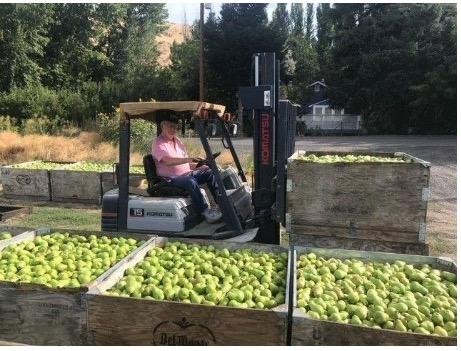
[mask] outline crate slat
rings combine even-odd
[[[387,252],[392,253],[392,252],[419,255],[429,255],[429,245],[426,243],[420,243],[394,242],[386,240],[373,240],[361,239],[333,236],[316,235],[303,233],[299,234],[297,231],[293,231],[290,235],[290,241],[297,245],[332,249],[339,248],[350,250]]]

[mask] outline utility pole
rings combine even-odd
[[[199,74],[199,99],[200,101],[204,101],[204,41],[203,37],[204,17],[204,3],[200,3],[200,53]]]

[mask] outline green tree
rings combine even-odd
[[[417,17],[424,29],[418,32],[416,44],[419,55],[417,55],[414,67],[417,78],[412,81],[409,90],[411,112],[408,123],[411,130],[417,133],[425,133],[430,132],[437,133],[456,132],[456,102],[456,72],[457,68],[456,49],[456,7],[452,4],[432,4],[421,8],[411,15]]]
[[[290,35],[291,21],[290,16],[287,10],[287,4],[283,3],[279,3],[274,11],[272,16],[272,20],[270,26],[274,34],[274,41],[277,41],[282,48],[281,55],[281,66],[280,79],[283,83],[289,79],[290,69],[289,62],[286,60],[288,47],[287,48],[286,43]]]
[[[305,36],[308,41],[310,41],[313,39],[314,31],[313,25],[314,11],[313,3],[307,3],[306,6],[305,25],[304,24],[305,30]]]
[[[290,13],[291,25],[292,31],[291,29],[291,34],[297,36],[303,36],[304,34],[304,21],[303,17],[304,13],[303,8],[303,4],[301,3],[292,3]]]
[[[124,71],[128,74],[139,74],[141,70],[153,68],[157,67],[157,60],[158,50],[155,44],[155,37],[165,30],[165,21],[168,15],[164,4],[147,3],[149,4],[132,4],[128,7],[127,22],[127,30],[128,34],[126,42],[127,58],[126,62],[124,66]]]
[[[40,64],[40,59],[44,54],[44,48],[50,39],[47,36],[47,27],[52,22],[53,5],[43,4],[0,4],[0,53],[0,91],[8,91],[13,88],[25,86],[31,84],[39,84],[44,72]]]
[[[275,10],[273,12],[271,24],[271,28],[278,34],[283,42],[286,40],[290,32],[290,16],[287,10],[287,3],[278,3]]]
[[[455,85],[456,69],[455,9],[453,5],[445,4],[336,4],[331,11],[335,29],[331,54],[326,77],[329,88],[329,97],[334,105],[345,107],[351,111],[362,112],[368,129],[377,132],[444,132],[456,130],[456,111]]]
[[[314,80],[318,78],[319,71],[317,53],[313,44],[311,35],[312,31],[313,9],[313,4],[307,4],[306,16],[304,17],[302,4],[292,4],[290,16],[292,31],[285,43],[283,50],[284,57],[283,66],[286,76],[286,86],[282,88],[287,98],[300,103],[304,103],[310,100],[308,85]]]
[[[229,110],[235,110],[237,102],[236,94],[239,86],[250,85],[252,55],[259,52],[275,52],[279,58],[283,44],[276,40],[276,33],[269,27],[266,9],[267,4],[256,3],[252,4],[242,4],[223,4],[219,19],[213,19],[214,23],[207,23],[205,35],[206,59],[206,99],[219,102],[225,104]]]
[[[46,48],[45,56],[43,58],[42,66],[46,68],[47,72],[44,82],[47,86],[55,88],[76,88],[84,82],[92,79],[92,73],[98,74],[99,70],[104,68],[99,64],[111,65],[105,56],[99,53],[95,48],[97,39],[93,23],[96,5],[94,4],[70,4],[62,3],[60,4],[55,4],[54,21],[51,25],[48,32],[49,42]]]
[[[319,67],[317,53],[315,49],[310,42],[303,37],[295,36],[290,36],[286,43],[287,53],[285,57],[286,66],[288,66],[289,76],[291,78],[288,83],[287,90],[287,97],[291,100],[303,104],[310,101],[310,91],[308,87],[311,82],[317,79],[319,72]]]
[[[95,13],[95,18],[94,22],[97,26],[97,50],[102,53],[107,57],[111,64],[107,67],[108,71],[103,71],[103,76],[117,81],[123,81],[124,75],[123,67],[128,59],[128,53],[126,49],[126,44],[128,36],[127,19],[129,4],[118,4],[102,3],[97,5]],[[95,81],[101,81],[101,77],[97,77]]]
[[[200,47],[198,21],[196,22],[192,29],[190,38],[188,38],[181,44],[174,43],[171,48],[171,60],[172,62],[169,69],[171,73],[171,78],[170,85],[172,86],[175,99],[182,100],[199,100],[199,59]]]
[[[316,43],[317,47],[317,52],[319,60],[321,73],[323,75],[330,60],[330,52],[333,44],[332,39],[334,31],[334,24],[331,11],[330,4],[326,3],[321,3],[317,8],[316,17],[317,15],[317,39]]]

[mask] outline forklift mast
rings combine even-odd
[[[240,87],[239,92],[240,103],[245,111],[252,111],[254,126],[253,142],[254,154],[254,180],[252,197],[255,210],[255,222],[259,229],[256,241],[261,243],[280,244],[280,224],[285,225],[286,197],[286,169],[287,159],[294,153],[297,106],[287,100],[279,100],[279,83],[280,61],[276,59],[275,53],[258,53],[253,56],[252,75],[252,87]]]

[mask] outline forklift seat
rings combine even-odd
[[[188,192],[185,189],[171,185],[165,178],[157,175],[155,163],[152,154],[148,154],[143,157],[143,163],[146,177],[148,184],[147,192],[150,196],[155,197],[185,197],[189,196]]]

